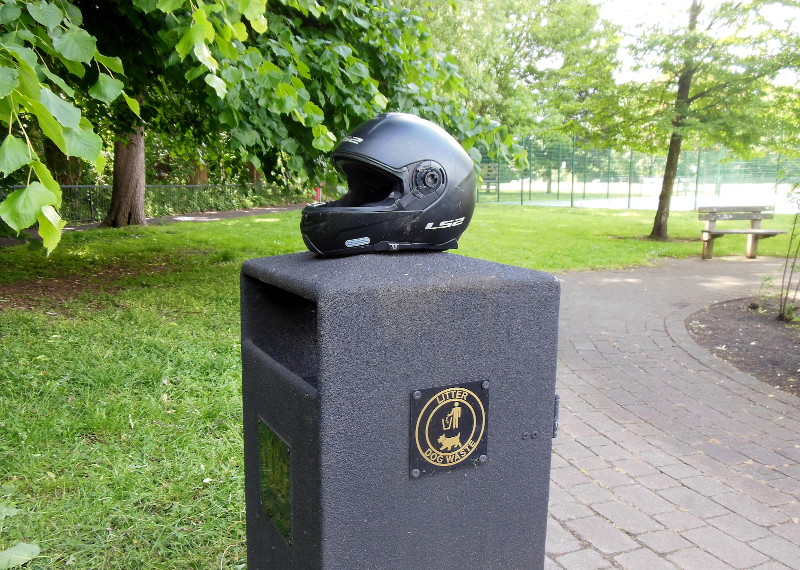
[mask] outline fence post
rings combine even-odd
[[[570,207],[574,207],[574,197],[575,175],[575,147],[574,136],[573,138],[571,148],[571,162],[570,169],[571,177],[570,200]]]
[[[701,150],[702,149],[698,148],[697,155],[696,177],[695,184],[694,209],[696,210],[698,206],[698,199],[699,185],[701,166]]]
[[[628,195],[627,204],[627,208],[630,209],[631,207],[632,182],[633,170],[633,162],[634,152],[631,147],[630,151],[629,170]]]

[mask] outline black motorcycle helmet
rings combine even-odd
[[[444,250],[457,248],[457,241],[470,222],[475,206],[476,180],[472,160],[457,141],[438,125],[413,115],[395,112],[382,114],[362,124],[340,142],[331,155],[334,166],[346,177],[349,191],[338,200],[306,206],[302,211],[301,232],[308,249],[320,255],[344,255],[381,251],[420,250]]]

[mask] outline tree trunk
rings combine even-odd
[[[682,137],[679,133],[673,132],[671,136],[660,196],[652,230],[649,238],[661,241],[668,241],[668,220],[670,212],[670,206],[677,169],[681,151]]]
[[[102,225],[108,227],[123,227],[129,225],[141,225],[146,224],[144,208],[145,188],[145,153],[143,128],[138,126],[133,133],[128,133],[115,143],[113,177],[113,185],[111,203],[108,214]]]
[[[681,150],[683,136],[681,130],[684,124],[691,102],[690,93],[694,69],[694,64],[691,58],[693,54],[692,45],[689,45],[687,51],[689,55],[684,61],[678,81],[676,98],[674,108],[675,116],[672,122],[674,129],[671,134],[668,153],[664,173],[661,192],[652,230],[649,236],[653,240],[668,241],[668,222],[671,201]],[[693,0],[690,8],[688,30],[690,34],[695,31],[698,17],[702,7],[697,0]]]
[[[263,175],[255,165],[250,161],[247,166],[248,168],[248,175],[250,179],[250,182],[254,184],[258,182],[263,179]]]
[[[194,173],[188,178],[187,183],[189,185],[207,185],[209,178],[209,171],[207,165],[203,164],[195,163],[194,168]]]

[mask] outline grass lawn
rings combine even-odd
[[[245,562],[243,475],[241,428],[238,272],[243,260],[305,250],[298,231],[299,211],[221,221],[66,233],[60,246],[49,258],[23,247],[0,248],[0,551],[21,541],[40,544],[42,553],[27,568],[237,568]],[[696,213],[674,213],[669,220],[674,242],[662,243],[640,239],[650,228],[653,212],[528,207],[481,204],[461,243],[460,254],[549,271],[562,271],[646,264],[659,257],[699,256],[701,247]],[[715,243],[715,255],[744,255],[744,237],[726,236]],[[788,238],[781,236],[761,242],[759,255],[784,255]],[[788,215],[764,226],[789,228]],[[22,511],[3,519],[4,506]]]

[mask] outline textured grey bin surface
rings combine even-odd
[[[472,568],[536,568],[543,564],[553,421],[558,318],[559,283],[552,275],[448,254],[415,253],[324,259],[305,253],[247,261],[242,270],[243,383],[249,568],[384,568],[401,567]],[[414,391],[487,381],[486,462],[471,461],[468,466],[415,478],[410,475],[411,403]],[[289,543],[276,532],[259,504],[258,422],[267,423],[291,448],[292,529]]]

